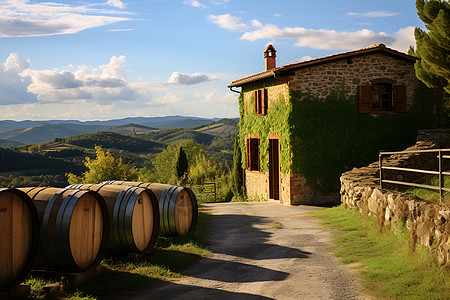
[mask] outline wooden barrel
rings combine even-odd
[[[159,208],[158,201],[155,195],[152,191],[137,187],[127,186],[118,186],[103,184],[74,184],[67,188],[73,188],[89,190],[98,192],[105,200],[112,219],[111,226],[111,235],[109,251],[114,254],[139,253],[148,253],[154,248],[159,231]]]
[[[8,188],[0,188],[0,290],[9,289],[21,283],[29,273],[36,259],[39,247],[40,235],[41,234],[38,214],[35,206],[32,200],[24,193],[16,189]]]
[[[198,218],[198,204],[194,193],[188,188],[172,185],[158,183],[123,181],[109,181],[103,183],[118,185],[137,186],[152,190],[159,201],[160,221],[160,232],[165,235],[182,235],[194,232]]]
[[[108,211],[105,201],[98,193],[82,190],[77,190],[46,187],[35,187],[31,188],[19,188],[30,196],[36,206],[39,216],[42,230],[41,245],[34,269],[46,269],[73,272],[79,272],[86,271],[97,266],[106,254],[109,238],[110,223]]]

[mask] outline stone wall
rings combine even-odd
[[[394,189],[379,189],[379,164],[376,162],[366,167],[351,170],[343,174],[340,179],[341,183],[341,201],[349,208],[357,207],[362,215],[376,218],[380,226],[396,226],[401,223],[405,223],[410,234],[413,245],[423,245],[430,248],[431,252],[436,255],[437,261],[442,265],[450,267],[450,203],[448,199],[441,202],[421,199],[412,195],[402,193]],[[383,165],[408,167],[410,168],[436,170],[436,153],[432,154],[410,154],[394,155],[386,159]],[[416,145],[405,150],[422,150],[436,148],[450,148],[450,130],[447,129],[420,131]],[[396,180],[411,181],[417,180],[417,175],[399,174],[392,172],[382,177]]]
[[[407,105],[408,109],[412,102],[416,80],[414,67],[413,63],[394,58],[385,54],[374,53],[356,57],[350,60],[344,59],[324,64],[307,67],[297,70],[289,82],[290,89],[309,91],[314,95],[321,97],[326,97],[330,91],[336,91],[345,88],[349,95],[357,95],[357,89],[358,85],[369,85],[373,83],[373,80],[382,79],[389,79],[393,81],[393,84],[405,84],[407,88]]]

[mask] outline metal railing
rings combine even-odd
[[[383,189],[383,184],[385,183],[402,185],[407,186],[423,188],[435,190],[439,190],[440,200],[442,202],[443,191],[450,192],[450,189],[444,187],[444,175],[450,176],[450,172],[443,172],[443,159],[449,159],[450,155],[443,155],[444,152],[450,152],[450,149],[430,149],[428,150],[402,151],[398,152],[380,152],[379,157],[379,167],[380,185],[380,189]],[[438,171],[408,168],[398,167],[383,166],[383,156],[398,154],[415,154],[417,153],[437,153],[438,163]],[[403,181],[383,179],[384,170],[389,170],[404,171],[409,172],[426,174],[433,175],[438,175],[439,182],[439,186],[430,185],[426,184],[421,184]]]
[[[196,188],[196,192],[203,195],[213,195],[214,197],[214,202],[216,202],[217,201],[216,184],[215,182],[210,182],[212,183],[207,183],[193,184],[189,187],[191,187],[191,190],[194,186],[198,187],[198,191]]]

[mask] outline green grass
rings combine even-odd
[[[438,190],[429,189],[423,188],[409,188],[406,192],[406,193],[411,194],[423,199],[432,200],[439,200],[440,196]],[[439,178],[436,176],[428,180],[423,183],[424,184],[439,187]],[[450,188],[450,177],[446,176],[444,176],[444,187],[446,188]],[[443,197],[448,198],[450,195],[450,193],[445,191]]]
[[[337,229],[334,235],[333,240],[336,245],[332,254],[340,258],[340,262],[345,264],[356,263],[360,274],[363,288],[376,297],[398,299],[449,299],[450,291],[450,270],[443,267],[438,266],[427,248],[419,246],[412,252],[409,241],[409,233],[403,225],[398,226],[395,234],[390,230],[380,231],[373,219],[363,219],[357,210],[347,210],[344,206],[340,206],[310,213],[322,219],[323,224]]]
[[[279,229],[285,228],[284,227],[284,226],[281,222],[277,221],[274,221],[272,224],[272,228]]]
[[[210,253],[204,240],[204,236],[208,231],[211,216],[206,213],[204,208],[200,207],[196,232],[190,235],[171,237],[159,236],[157,242],[155,250],[148,255],[132,258],[117,256],[110,256],[105,258],[102,262],[103,272],[91,280],[83,284],[74,286],[68,283],[64,279],[59,279],[53,274],[49,275],[44,273],[34,273],[27,279],[26,283],[30,284],[32,292],[31,298],[37,299],[41,299],[46,296],[42,294],[42,288],[46,285],[52,283],[60,283],[63,287],[63,298],[78,300],[105,299],[125,293],[130,293],[153,285],[163,281],[170,281],[183,276],[182,271],[203,257],[208,257]]]

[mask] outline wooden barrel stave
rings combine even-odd
[[[106,181],[101,184],[107,184],[133,186],[141,187],[152,190],[159,202],[160,208],[160,233],[167,235],[180,235],[192,233],[195,229],[198,218],[198,204],[194,193],[188,188],[159,183],[145,182],[119,181]]]
[[[112,216],[111,241],[109,249],[111,253],[119,254],[130,253],[149,253],[154,247],[159,230],[159,206],[156,197],[153,192],[142,188],[130,186],[115,187],[108,184],[81,184],[79,185],[72,185],[67,188],[75,188],[86,189],[96,191],[102,195],[105,199],[111,216]],[[145,208],[140,207],[145,205]],[[137,221],[138,219],[142,222]]]
[[[35,267],[37,269],[48,269],[75,272],[86,271],[97,266],[105,256],[109,238],[109,216],[105,201],[99,194],[90,191],[53,188],[20,188],[32,197],[33,201],[40,207],[39,213],[43,230],[41,248]]]
[[[10,188],[0,188],[0,267],[0,290],[7,290],[21,283],[29,273],[37,256],[40,238],[40,227],[38,214],[35,206],[32,200],[24,193],[16,189]]]

